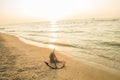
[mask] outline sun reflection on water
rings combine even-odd
[[[57,41],[57,39],[55,38],[51,38],[50,37],[49,42],[53,43]]]
[[[59,29],[58,27],[51,27],[50,30],[51,31],[55,32],[60,30]]]
[[[57,37],[57,34],[56,33],[52,33],[51,32],[50,37]]]
[[[57,47],[53,44],[57,42],[57,38],[58,34],[57,36],[56,31],[59,31],[59,29],[56,24],[56,21],[52,21],[51,24],[51,26],[49,30],[52,32],[48,35],[50,35],[49,41],[50,45],[49,43],[48,47],[54,49],[52,48],[56,48]]]

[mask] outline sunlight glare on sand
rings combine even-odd
[[[49,48],[54,49],[55,47],[55,45],[51,44],[48,45]]]

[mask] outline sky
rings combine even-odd
[[[105,18],[120,17],[120,0],[0,0],[0,23],[19,22],[35,21],[44,20],[48,20],[52,21],[57,20],[64,18],[70,18],[68,17],[77,18]]]

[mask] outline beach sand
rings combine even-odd
[[[65,68],[61,69],[52,69],[45,65],[44,61],[48,61],[49,59],[50,52],[52,51],[51,49],[39,47],[28,44],[25,43],[19,40],[20,39],[14,36],[1,33],[0,34],[0,80],[120,80],[120,72],[116,70],[108,68],[98,64],[98,65],[91,62],[82,60],[78,60],[68,56],[66,56],[60,53],[60,51],[55,51],[55,53],[58,58],[58,59],[66,61],[66,65]]]

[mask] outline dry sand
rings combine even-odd
[[[66,67],[62,69],[54,70],[56,69],[51,69],[47,66],[45,65],[43,61],[48,61],[49,59],[49,55],[52,50],[46,48],[42,48],[31,45],[30,44],[26,44],[21,41],[16,37],[14,36],[1,33],[0,34],[0,80],[120,80],[120,72],[114,71],[113,69],[109,69],[100,65],[95,65],[86,61],[82,60],[77,60],[71,57],[69,57],[59,53],[59,51],[56,51],[56,54],[59,59],[66,61]]]

